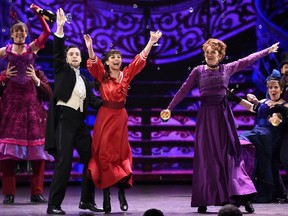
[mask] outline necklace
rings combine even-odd
[[[215,70],[219,68],[219,65],[211,65],[211,66],[207,64],[206,66],[210,69],[213,70]]]
[[[24,43],[16,43],[14,42],[15,45],[24,45]]]
[[[273,102],[277,102],[281,100],[283,98],[279,97],[278,99]]]

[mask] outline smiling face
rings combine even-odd
[[[11,27],[10,31],[10,35],[13,40],[13,42],[17,44],[21,44],[25,43],[25,41],[27,37],[27,27],[24,23],[20,22],[15,24]]]
[[[208,66],[217,66],[221,60],[222,59],[222,55],[215,49],[214,49],[210,46],[209,45],[206,49],[204,54],[205,60]]]
[[[270,80],[268,81],[267,82],[267,87],[268,93],[272,101],[276,101],[280,99],[282,93],[283,87],[282,89],[282,85],[280,85],[280,80]]]
[[[202,49],[204,54],[205,60],[208,66],[213,67],[218,66],[219,62],[222,61],[225,56],[226,52],[226,49],[227,45],[222,41],[217,39],[211,38],[210,38],[203,44]]]
[[[80,66],[82,60],[81,56],[81,52],[80,52],[79,48],[75,47],[70,47],[72,48],[68,48],[66,56],[66,60],[68,64],[72,67],[77,68]]]
[[[122,62],[122,56],[120,52],[118,51],[114,51],[113,53],[113,51],[110,53],[108,53],[108,58],[105,63],[109,67],[110,71],[117,70],[115,71],[119,71],[121,70]]]

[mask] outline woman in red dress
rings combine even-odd
[[[95,54],[92,47],[92,40],[90,35],[84,35],[85,42],[88,49],[89,58],[87,62],[87,67],[92,76],[100,83],[99,88],[101,97],[103,101],[103,105],[100,109],[97,115],[97,119],[94,127],[92,145],[92,158],[90,161],[88,169],[96,187],[102,189],[104,197],[103,206],[105,213],[111,213],[110,195],[109,188],[116,185],[119,188],[118,197],[120,204],[121,211],[128,211],[128,204],[125,197],[124,189],[132,187],[132,155],[128,139],[128,116],[125,107],[126,98],[129,85],[131,81],[144,67],[146,63],[146,59],[154,43],[156,43],[163,34],[159,31],[150,33],[150,39],[146,46],[141,53],[136,56],[128,66],[121,70],[122,62],[122,56],[120,51],[116,50],[110,50],[101,61]]]

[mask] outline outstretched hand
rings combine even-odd
[[[278,50],[279,46],[278,46],[280,42],[278,42],[274,44],[270,47],[269,48],[269,53],[274,52],[272,53],[276,53]]]
[[[159,38],[161,38],[162,34],[163,33],[159,30],[155,31],[157,32],[153,31],[150,31],[150,42],[154,43],[158,42]]]

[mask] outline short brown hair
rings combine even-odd
[[[202,49],[205,54],[206,49],[207,51],[208,46],[212,46],[210,47],[214,50],[217,50],[222,57],[220,60],[220,62],[224,58],[226,54],[226,50],[227,46],[224,42],[218,39],[212,38],[208,39],[202,46]]]

